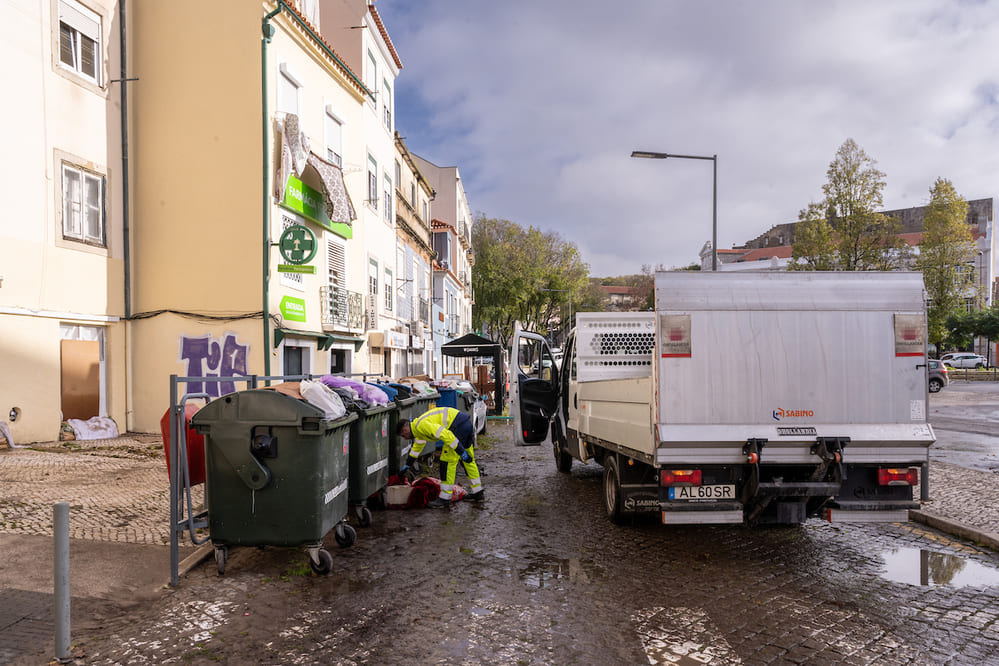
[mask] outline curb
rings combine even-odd
[[[985,546],[999,552],[999,534],[984,531],[955,521],[918,510],[909,510],[910,519],[924,524],[944,532]]]

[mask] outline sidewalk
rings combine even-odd
[[[910,519],[920,522],[955,536],[975,542],[999,551],[999,474],[971,469],[939,462],[930,462],[930,475],[929,500],[924,502],[921,510],[910,512]]]

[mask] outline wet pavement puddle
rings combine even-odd
[[[553,558],[547,555],[538,553],[527,556],[527,566],[518,572],[518,576],[522,582],[531,587],[544,588],[562,587],[567,582],[577,582],[586,583],[600,575],[600,568],[590,561],[579,558]]]
[[[880,574],[887,580],[918,586],[985,587],[999,586],[999,570],[959,556],[951,555],[915,548],[900,548],[883,551],[884,570]]]

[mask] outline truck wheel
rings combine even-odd
[[[605,511],[608,518],[613,524],[621,524],[623,520],[623,514],[621,496],[620,474],[616,455],[607,455],[604,461],[604,471],[603,478]]]

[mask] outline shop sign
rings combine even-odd
[[[285,295],[280,302],[280,310],[283,318],[289,321],[306,322],[306,305],[304,299],[294,297]]]
[[[288,179],[281,205],[298,213],[313,222],[345,238],[352,238],[352,227],[346,224],[332,222],[326,212],[325,198],[323,193],[309,186],[292,174]]]

